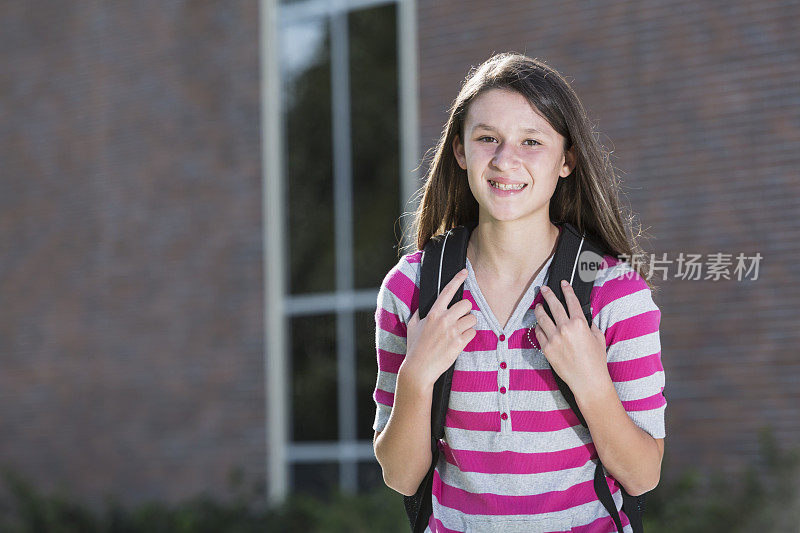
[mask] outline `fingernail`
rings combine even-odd
[[[541,289],[541,291],[546,293],[547,292],[550,290],[549,287],[545,286],[542,286]]]
[[[563,286],[567,286],[568,284],[569,283],[565,280],[561,280],[561,285]]]

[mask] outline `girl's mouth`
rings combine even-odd
[[[491,180],[487,180],[491,189],[493,193],[499,196],[510,196],[518,194],[527,187],[528,184],[515,185],[515,186],[500,184]]]

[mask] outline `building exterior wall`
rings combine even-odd
[[[246,483],[263,483],[265,466],[261,214],[259,150],[259,95],[258,6],[257,2],[197,3],[174,1],[146,5],[138,3],[61,3],[14,1],[0,5],[0,240],[3,254],[0,263],[0,461],[43,489],[65,488],[70,495],[96,502],[112,493],[129,502],[151,499],[174,501],[203,492],[225,497],[231,472],[240,471]]]

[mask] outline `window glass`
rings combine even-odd
[[[358,489],[363,492],[368,492],[376,490],[391,490],[385,484],[381,467],[377,460],[363,461],[358,463]]]
[[[375,342],[375,323],[374,310],[360,312],[355,315],[356,327],[357,375],[356,379],[357,387],[357,438],[372,441],[374,434],[372,427],[376,410],[373,398],[377,375],[377,358]]]
[[[294,317],[291,321],[291,349],[288,364],[291,369],[291,442],[329,440],[338,440],[336,330],[336,316],[331,314]]]
[[[354,284],[358,289],[378,287],[389,268],[397,261],[397,244],[401,230],[399,222],[400,208],[399,146],[396,5],[389,4],[378,7],[354,11],[349,14],[349,30],[353,188]]]
[[[339,489],[339,462],[320,462],[318,463],[298,463],[293,465],[291,469],[292,483],[295,492],[317,497],[320,498],[325,498]]]
[[[318,20],[288,25],[281,29],[282,76],[283,86],[282,96],[287,148],[284,191],[287,197],[287,230],[289,294],[334,291],[335,285],[333,188],[330,56],[330,38],[326,19],[322,18]]]

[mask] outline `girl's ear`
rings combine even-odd
[[[560,174],[561,177],[565,178],[569,176],[573,171],[575,167],[577,162],[577,158],[574,143],[566,153],[565,151],[565,161],[562,167],[562,171]]]
[[[464,152],[464,147],[462,143],[458,134],[456,134],[453,139],[452,146],[454,155],[459,165],[462,169],[466,170],[466,160]]]

